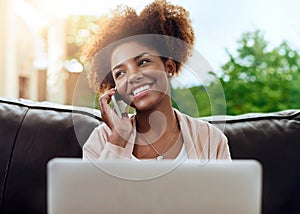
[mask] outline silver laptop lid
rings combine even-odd
[[[81,213],[160,213],[168,214],[175,213],[195,213],[250,214],[259,214],[261,209],[262,169],[258,161],[250,160],[216,161],[186,161],[182,162],[166,161],[116,161],[110,160],[98,162],[84,162],[80,159],[53,159],[48,164],[48,214],[70,213],[74,214]]]

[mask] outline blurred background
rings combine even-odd
[[[209,1],[199,0],[171,0],[170,2],[184,6],[190,13],[196,36],[196,44],[195,48],[208,62],[212,70],[211,75],[215,78],[208,82],[200,81],[184,72],[180,87],[173,86],[172,91],[175,101],[182,103],[188,107],[192,105],[186,98],[191,92],[197,104],[197,109],[190,109],[188,113],[193,116],[204,116],[211,115],[211,103],[206,91],[213,91],[217,82],[221,82],[226,99],[226,113],[232,115],[253,112],[267,112],[300,108],[300,36],[299,13],[300,3],[296,0],[245,0],[241,1],[231,0],[213,0]],[[108,15],[111,10],[118,4],[125,4],[140,10],[152,0],[50,0],[0,0],[0,96],[29,99],[36,101],[47,101],[64,104],[73,104],[73,96],[77,81],[83,70],[80,57],[80,48],[85,44],[91,33],[100,29],[99,21]],[[218,99],[213,101],[218,104]]]

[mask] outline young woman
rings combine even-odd
[[[120,7],[113,12],[113,17],[101,26],[99,33],[89,47],[85,49],[86,53],[86,60],[90,65],[90,79],[97,85],[97,89],[100,94],[99,105],[103,121],[91,134],[83,148],[83,158],[88,160],[115,159],[130,159],[134,160],[151,159],[205,159],[231,159],[226,136],[217,128],[208,123],[184,114],[173,108],[170,95],[170,80],[174,75],[178,74],[190,55],[194,42],[194,35],[188,13],[183,7],[170,4],[163,0],[157,0],[144,8],[140,14],[128,7]],[[135,109],[136,113],[130,117],[125,114],[120,118],[110,106],[111,99],[116,93],[129,105]]]

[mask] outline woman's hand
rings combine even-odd
[[[133,128],[132,123],[133,122],[129,119],[127,114],[123,114],[122,118],[119,117],[116,113],[110,106],[109,104],[111,100],[111,97],[116,93],[115,89],[111,89],[108,91],[100,97],[98,101],[101,113],[101,115],[103,122],[105,122],[112,131],[112,133],[109,137],[109,142],[113,144],[118,146],[125,147],[128,141],[128,140]]]

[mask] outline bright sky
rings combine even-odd
[[[300,51],[300,15],[299,11],[300,7],[300,0],[294,0],[208,0],[169,0],[172,2],[184,6],[190,13],[196,36],[196,50],[202,54],[208,61],[214,70],[219,70],[220,66],[228,60],[225,50],[226,47],[232,54],[237,48],[237,40],[241,38],[242,33],[259,29],[263,31],[266,39],[273,46],[279,45],[285,39],[291,47]],[[153,0],[54,0],[50,1],[46,0],[41,0],[37,2],[43,2],[44,12],[51,16],[55,14],[58,16],[64,16],[69,13],[100,15],[106,13],[120,3],[125,4],[140,9]]]
[[[264,32],[266,40],[269,41],[272,46],[280,44],[283,40],[287,40],[290,45],[294,48],[300,50],[300,15],[299,11],[300,7],[300,1],[296,0],[243,0],[239,1],[233,0],[201,0],[198,5],[194,4],[189,4],[185,6],[190,12],[195,27],[197,42],[196,48],[207,58],[214,68],[216,68],[225,62],[227,59],[224,49],[227,48],[232,52],[237,49],[237,42],[241,37],[242,33],[259,29]],[[184,1],[188,2],[192,1]]]

